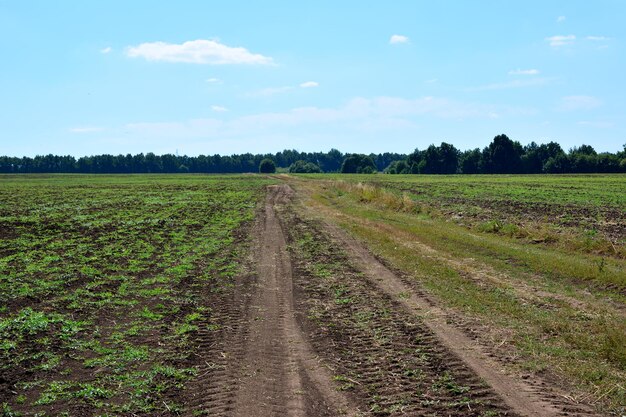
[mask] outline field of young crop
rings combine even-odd
[[[219,329],[208,294],[226,289],[241,268],[237,253],[249,238],[241,235],[241,227],[253,219],[258,202],[268,181],[259,177],[165,176],[2,176],[0,182],[0,394],[5,416],[22,411],[28,415],[152,415],[180,409],[180,391],[197,372],[199,343],[188,337],[200,328]]]
[[[354,416],[450,415],[459,416],[567,416],[624,415],[626,408],[626,175],[555,176],[399,176],[379,175],[90,175],[0,175],[0,416],[51,416]]]

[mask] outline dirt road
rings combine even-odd
[[[571,416],[588,414],[567,407],[527,384],[508,376],[460,331],[445,323],[439,310],[382,264],[357,242],[332,225],[312,223],[295,212],[292,202],[295,192],[287,185],[269,187],[263,212],[253,232],[259,237],[253,252],[256,272],[238,280],[233,296],[220,305],[225,330],[219,336],[199,335],[207,358],[187,403],[189,415],[276,416],[398,415],[470,415]],[[316,268],[325,270],[315,275]]]
[[[186,404],[187,415],[245,416],[318,416],[357,415],[357,407],[333,385],[333,375],[311,348],[296,322],[293,292],[292,267],[282,226],[276,215],[276,206],[285,204],[291,198],[291,189],[284,187],[269,187],[264,209],[253,230],[254,235],[258,237],[253,247],[251,264],[256,267],[254,272],[237,280],[233,294],[223,297],[214,297],[215,310],[219,315],[215,320],[223,325],[220,332],[202,330],[199,341],[205,364],[199,370],[200,376],[190,388]]]
[[[260,235],[258,251],[258,277],[248,311],[247,320],[249,331],[245,341],[245,356],[242,362],[242,375],[234,406],[234,414],[242,416],[279,416],[335,415],[342,410],[347,410],[351,408],[346,398],[332,387],[332,376],[319,363],[307,344],[296,323],[293,298],[292,268],[282,227],[276,215],[276,206],[287,202],[292,191],[287,187],[271,187],[267,196],[263,221],[258,231]]]

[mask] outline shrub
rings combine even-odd
[[[320,173],[322,172],[319,166],[313,163],[302,160],[299,160],[290,165],[289,169],[289,173]]]
[[[344,161],[341,168],[341,173],[357,173],[368,174],[376,172],[376,166],[374,162],[370,156],[359,154],[352,154],[347,157]]]
[[[274,173],[276,172],[276,168],[275,164],[272,159],[266,158],[260,162],[259,167],[259,172],[262,173]]]

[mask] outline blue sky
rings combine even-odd
[[[556,141],[566,149],[586,142],[600,151],[618,151],[626,141],[625,63],[626,2],[622,1],[351,1],[281,2],[205,1],[58,1],[0,0],[0,154],[6,155],[132,153],[143,152],[197,154],[265,153],[288,149],[323,152],[333,147],[345,152],[407,152],[446,140],[461,149],[486,146],[496,134],[504,133],[522,143]]]

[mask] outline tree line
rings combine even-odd
[[[294,172],[327,172],[364,173],[385,172],[391,174],[479,174],[552,173],[601,173],[626,172],[626,144],[623,151],[612,153],[597,153],[590,145],[583,145],[565,152],[558,143],[552,142],[539,145],[534,142],[524,146],[504,135],[497,135],[486,148],[462,151],[443,141],[439,146],[431,145],[423,150],[416,150],[410,154],[389,153],[371,154],[345,154],[335,149],[325,152],[299,152],[295,150],[286,150],[273,154],[244,154],[224,156],[219,155],[179,156],[171,154],[157,155],[153,153],[130,155],[115,155],[107,154],[81,157],[50,155],[30,157],[0,156],[0,173],[91,173],[95,174],[132,173],[237,173],[258,172],[262,160],[271,160],[276,167]]]
[[[487,147],[461,151],[450,144],[443,142],[440,146],[431,145],[425,150],[416,150],[405,159],[395,161],[388,166],[385,171],[392,174],[453,174],[457,173],[468,174],[525,174],[548,173],[611,173],[626,172],[626,144],[621,152],[613,153],[597,153],[591,145],[583,145],[571,149],[566,153],[558,143],[552,142],[540,145],[534,142],[524,146],[504,135],[497,135]]]
[[[157,155],[153,153],[117,155],[106,154],[76,158],[72,156],[44,155],[32,157],[18,157],[0,156],[0,173],[103,173],[107,174],[118,173],[241,173],[258,172],[260,163],[264,159],[271,159],[279,168],[287,168],[295,164],[307,163],[323,172],[339,172],[347,155],[335,149],[328,152],[299,152],[295,150],[287,150],[273,154],[246,154],[223,156],[219,155],[179,156],[171,154]],[[404,154],[384,153],[368,155],[375,162],[376,170],[383,171],[391,162],[408,157]]]

